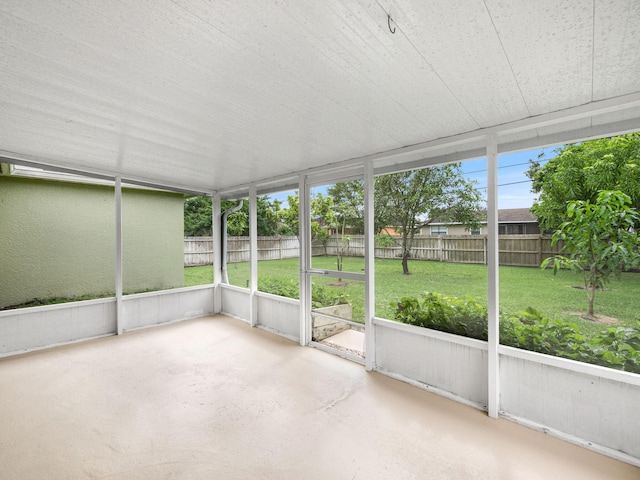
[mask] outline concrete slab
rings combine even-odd
[[[640,479],[640,469],[616,461],[504,420],[492,420],[484,413],[375,373],[367,373],[361,365],[312,348],[302,348],[293,342],[226,316],[212,316],[0,360],[0,477],[10,479],[330,479],[522,479],[577,478],[582,479]]]
[[[365,358],[365,336],[364,332],[360,332],[352,329],[350,329],[331,336],[321,341],[320,343],[339,350],[347,352],[362,358]]]

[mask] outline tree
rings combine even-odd
[[[325,244],[329,236],[329,230],[336,222],[333,199],[319,192],[311,198],[311,226],[312,240],[318,240]]]
[[[330,187],[327,191],[328,195],[333,199],[333,203],[338,206],[336,213],[339,218],[338,223],[348,227],[353,234],[364,234],[364,189],[362,180],[355,180],[351,181],[338,183]]]
[[[324,242],[328,237],[328,229],[334,221],[333,212],[333,198],[323,195],[320,192],[311,198],[311,232],[312,240],[319,240]],[[290,228],[292,234],[299,235],[299,193],[296,191],[295,195],[290,195],[286,198],[290,207],[280,210],[280,217],[284,223]]]
[[[338,183],[328,189],[328,193],[333,199],[334,205],[343,205],[346,207],[338,210],[344,210],[349,212],[349,216],[345,220],[346,224],[354,234],[364,234],[364,185],[362,180],[355,180],[351,181]],[[376,234],[380,233],[385,227],[389,226],[390,220],[393,216],[393,212],[389,211],[384,204],[385,197],[379,194],[379,189],[374,192],[374,230]]]
[[[186,198],[184,202],[184,236],[212,236],[212,201],[211,197],[198,196]],[[267,196],[259,196],[257,200],[257,227],[259,236],[273,236],[279,233],[278,215],[279,203],[272,203]],[[241,209],[228,217],[227,232],[233,236],[249,236],[249,201],[244,201]],[[222,200],[221,205],[222,212],[237,205],[238,201],[228,200]]]
[[[357,217],[356,211],[356,207],[345,202],[340,202],[339,204],[335,204],[335,211],[332,216],[333,220],[331,227],[334,232],[339,233],[339,241],[337,247],[337,255],[336,259],[337,263],[337,271],[342,271],[345,249],[348,245],[350,239],[345,234],[350,221]],[[338,282],[342,281],[339,277]]]
[[[189,197],[184,200],[184,236],[212,236],[212,204],[211,197],[199,196]]]
[[[594,302],[597,289],[602,289],[612,275],[620,276],[621,271],[640,265],[640,238],[634,227],[640,220],[640,214],[631,207],[631,198],[618,190],[616,191],[601,191],[597,196],[595,203],[588,201],[574,201],[569,203],[566,214],[568,220],[562,223],[558,231],[554,234],[552,242],[554,244],[561,240],[565,243],[563,249],[569,253],[569,257],[558,255],[546,259],[540,267],[545,268],[552,262],[554,275],[561,268],[569,268],[582,273],[588,300],[588,315],[594,318]]]
[[[540,156],[536,162],[532,160],[527,175],[532,181],[532,192],[540,194],[530,211],[536,216],[543,231],[552,232],[558,229],[561,224],[567,220],[567,203],[574,201],[584,201],[595,202],[599,192],[603,190],[619,190],[629,196],[633,208],[640,209],[640,133],[619,136],[588,141],[578,144],[568,144],[557,150],[558,155],[542,166]]]
[[[408,263],[415,234],[423,226],[436,219],[445,222],[459,222],[469,227],[478,227],[480,220],[480,208],[481,196],[474,183],[463,178],[459,163],[393,174],[377,177],[375,183],[376,203],[383,206],[388,215],[388,225],[396,228],[401,234],[403,274],[409,275]]]
[[[242,200],[242,208],[239,210],[231,214],[227,218],[227,234],[230,236],[243,236],[248,234],[249,225],[248,216],[248,201]],[[221,211],[223,212],[238,205],[238,201],[230,200],[222,200],[221,205]]]

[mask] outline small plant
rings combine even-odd
[[[299,298],[299,287],[297,282],[292,279],[283,279],[272,277],[259,278],[258,286],[258,290],[263,292],[285,297],[297,299]]]
[[[433,292],[426,292],[421,300],[414,297],[403,297],[400,302],[396,304],[396,320],[415,325],[483,340],[487,340],[487,308],[469,297],[462,299]]]
[[[500,313],[500,343],[504,345],[550,355],[557,356],[636,373],[640,373],[640,323],[634,328],[608,328],[589,338],[582,334],[578,326],[561,320],[547,318],[534,308],[529,307],[526,311],[510,314]],[[483,340],[487,340],[487,308],[471,298],[460,298],[429,292],[422,295],[421,299],[414,297],[403,297],[395,306],[395,319],[404,323]]]
[[[299,288],[298,283],[293,280],[287,280],[270,277],[260,278],[258,289],[263,292],[285,297],[299,299]],[[328,306],[332,306],[350,303],[349,295],[340,291],[326,288],[317,284],[313,284],[312,293],[312,304],[313,308],[318,308]]]
[[[312,308],[319,308],[344,304],[350,304],[349,295],[337,290],[326,288],[316,284],[313,284],[312,289]]]
[[[551,355],[555,355],[580,360],[581,355],[580,351],[585,340],[585,336],[580,333],[577,325],[560,320],[546,318],[536,309],[529,307],[526,311],[511,315],[505,314],[501,315],[500,322],[501,343],[505,345]]]
[[[640,373],[640,328],[609,328],[601,332],[600,335],[592,340],[595,362],[604,366],[613,366],[628,371]]]

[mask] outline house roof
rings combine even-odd
[[[261,193],[297,185],[299,176],[332,166],[341,169],[371,161],[375,173],[484,156],[488,137],[495,135],[502,153],[640,129],[640,3],[634,0],[504,2],[495,0],[386,0],[374,1],[330,0],[314,2],[175,0],[124,0],[117,2],[78,2],[74,0],[4,0],[0,5],[0,161],[35,164],[205,192],[216,191],[227,197],[246,194],[251,183]]]
[[[529,208],[515,208],[511,209],[498,209],[498,223],[537,223],[537,220],[531,212]],[[434,220],[427,225],[460,225],[460,222],[444,222],[438,219]],[[480,223],[486,224],[486,209],[479,212],[482,216],[483,219]]]
[[[537,219],[534,217],[529,208],[516,208],[512,209],[498,209],[498,223],[537,223]]]

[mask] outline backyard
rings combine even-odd
[[[399,260],[376,259],[376,316],[390,319],[394,319],[395,304],[403,297],[411,296],[418,297],[424,292],[435,292],[462,298],[469,296],[480,303],[487,305],[487,269],[486,265],[421,261],[411,261],[411,275],[403,275]],[[597,332],[610,325],[579,318],[587,309],[587,299],[584,290],[575,287],[582,286],[582,277],[570,271],[561,271],[555,277],[550,270],[545,271],[537,268],[511,267],[500,267],[500,305],[501,311],[515,314],[529,307],[535,308],[545,316],[577,324],[586,335]],[[636,326],[640,318],[640,303],[638,295],[640,291],[640,273],[623,273],[621,280],[614,279],[605,290],[596,294],[596,314],[608,322],[618,321],[620,326]],[[364,283],[359,281],[345,281],[343,285],[334,285],[337,279],[328,277],[314,277],[314,283],[335,294],[347,296],[354,309],[354,320],[364,319]],[[298,288],[298,259],[259,261],[258,270],[259,281],[272,280]],[[247,288],[249,280],[249,263],[228,264],[228,273],[230,284]],[[211,266],[185,268],[185,286],[211,282]],[[364,267],[364,259],[355,257],[343,258],[343,271],[362,272]],[[313,257],[313,267],[319,269],[336,269],[336,257]]]

